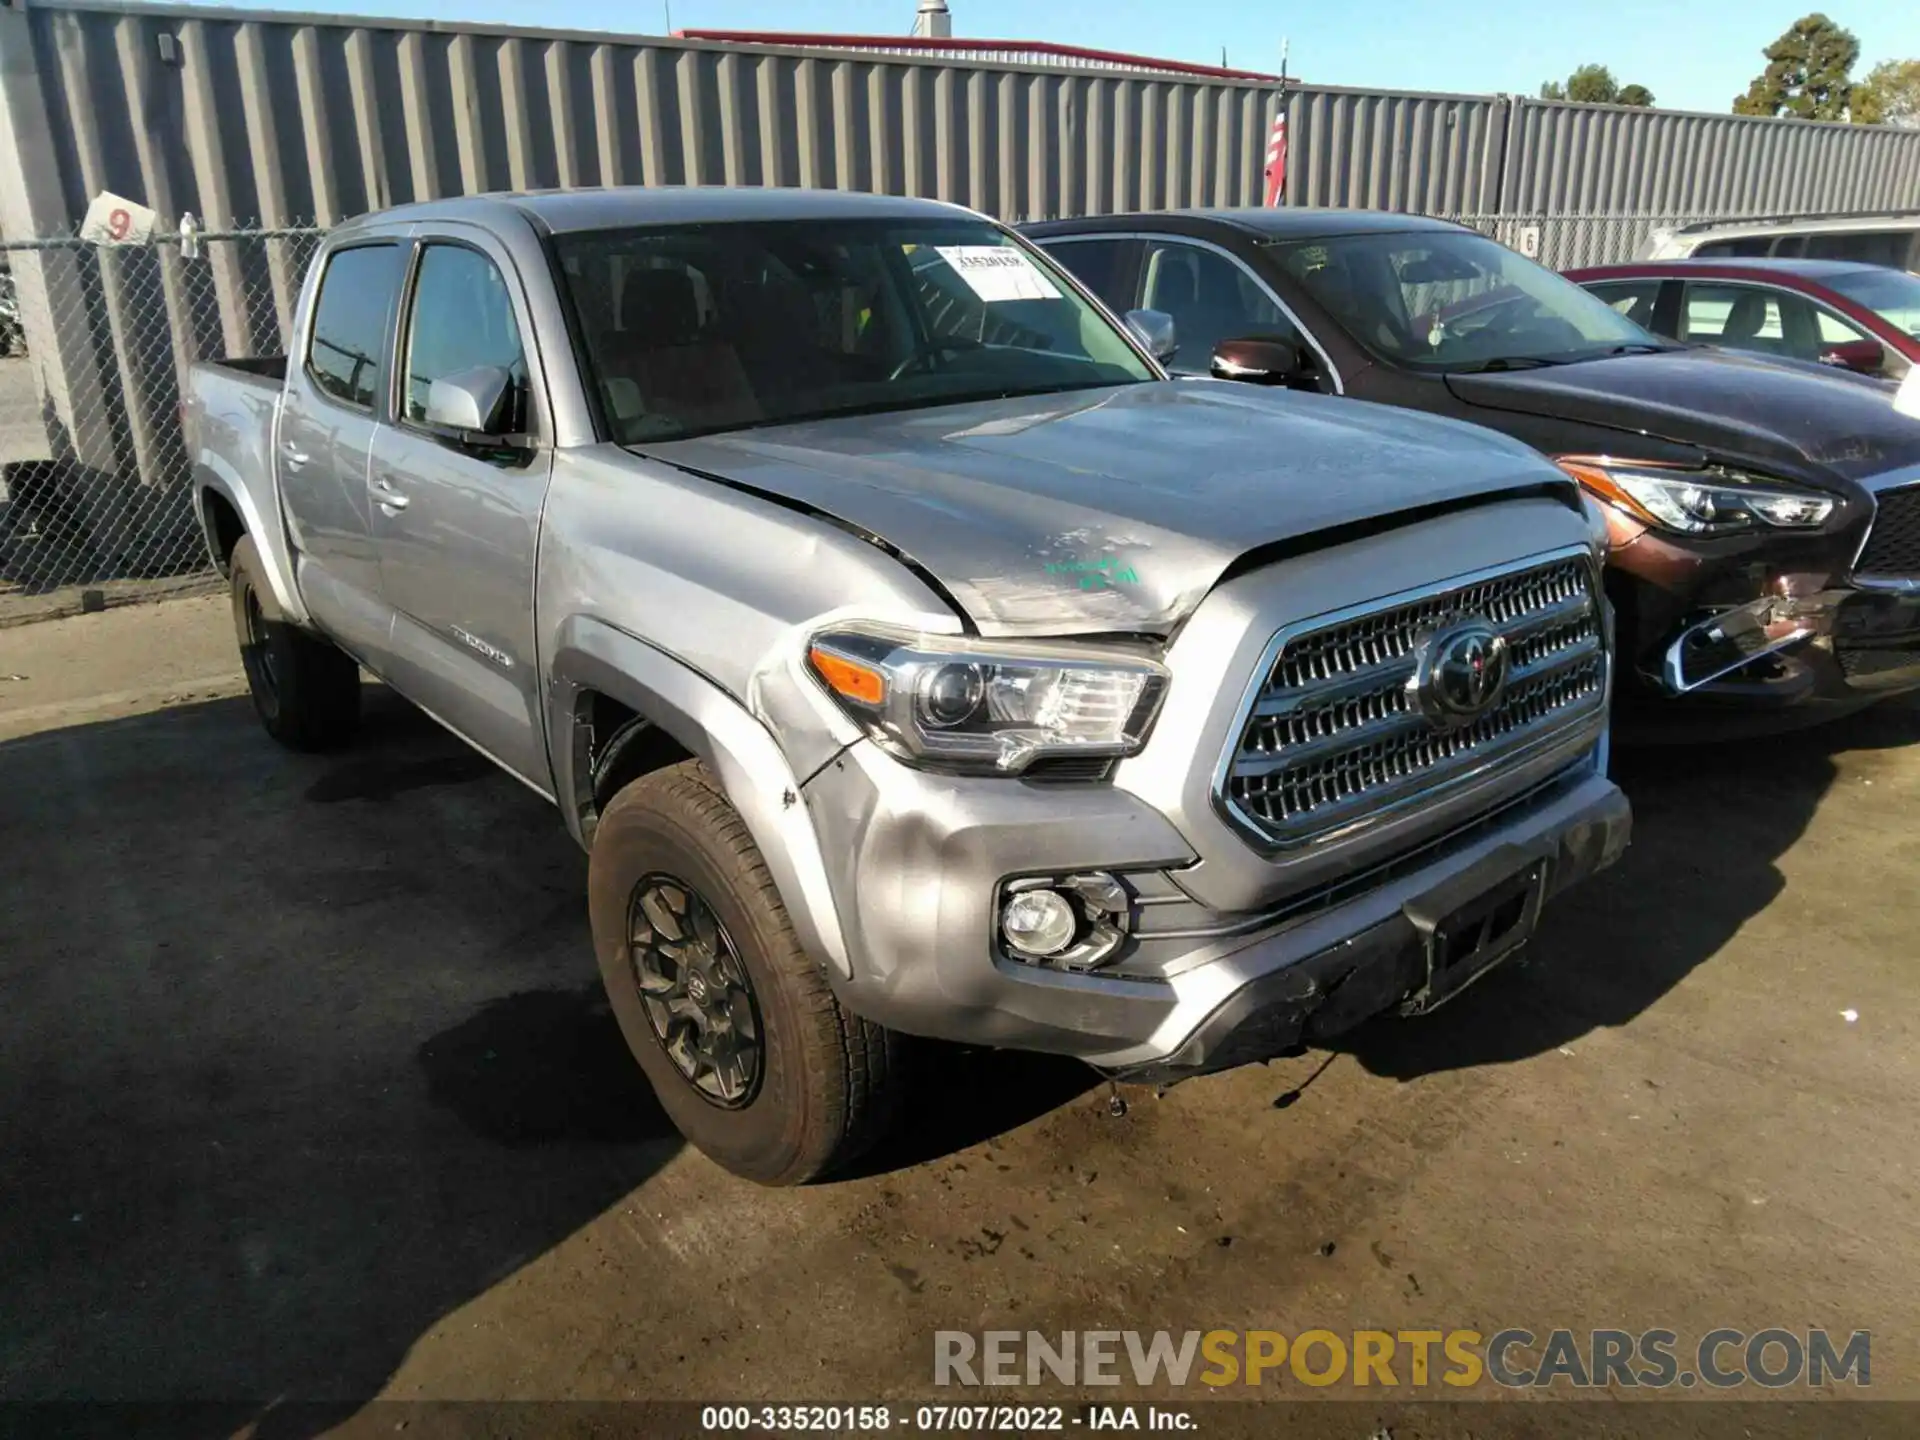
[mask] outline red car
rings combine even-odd
[[[1571,278],[1644,327],[1671,338],[1804,361],[1811,360],[1897,381],[1920,359],[1920,275],[1857,262],[1802,259],[1728,258],[1657,260],[1566,271]]]

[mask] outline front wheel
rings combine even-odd
[[[357,662],[332,645],[277,618],[264,577],[263,566],[251,536],[243,536],[228,560],[233,620],[251,696],[264,728],[281,744],[300,751],[326,751],[347,745],[357,730],[360,713],[360,682]]]
[[[601,975],[624,1036],[673,1122],[692,1144],[737,1175],[771,1186],[803,1183],[850,1163],[884,1133],[896,1110],[901,1081],[894,1035],[840,1007],[817,963],[801,949],[780,896],[743,821],[698,763],[690,761],[645,775],[619,792],[599,818],[589,866],[589,908]]]

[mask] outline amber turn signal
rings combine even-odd
[[[1560,469],[1578,482],[1590,493],[1601,499],[1624,509],[1636,517],[1652,521],[1638,501],[1617,483],[1604,466],[1574,457],[1558,457],[1556,463]]]
[[[809,648],[809,661],[816,673],[836,693],[850,700],[869,706],[881,706],[886,696],[886,679],[878,670],[851,660],[817,646]]]

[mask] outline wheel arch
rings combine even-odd
[[[843,977],[851,977],[852,967],[819,842],[800,794],[800,782],[769,730],[736,699],[709,678],[639,638],[597,620],[577,616],[560,625],[551,656],[547,703],[556,787],[568,829],[585,848],[590,848],[604,791],[617,776],[622,784],[655,768],[691,757],[702,762],[745,823],[775,882],[803,946]]]
[[[304,626],[309,620],[292,581],[291,553],[284,539],[256,505],[251,487],[217,455],[207,452],[197,459],[194,468],[193,502],[209,552],[223,575],[228,573],[232,553],[242,537],[252,537],[260,558],[269,600],[278,612],[269,618]]]

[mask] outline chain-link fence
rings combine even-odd
[[[72,237],[0,245],[7,283],[0,286],[0,624],[188,590],[209,583],[209,560],[192,518],[188,460],[178,418],[186,368],[199,358],[283,353],[304,272],[325,231],[295,228],[155,235],[147,244],[103,246]],[[1630,259],[1643,252],[1655,230],[1688,222],[1682,215],[1496,215],[1454,216],[1555,269]]]
[[[323,230],[291,230],[158,235],[145,244],[99,245],[71,236],[0,246],[9,284],[0,295],[0,624],[188,590],[207,582],[208,557],[192,517],[188,460],[178,415],[186,372],[195,359],[282,352],[305,269]]]
[[[1746,217],[1655,214],[1583,214],[1535,215],[1506,213],[1447,217],[1478,229],[1549,268],[1563,270],[1629,261],[1645,255],[1657,232],[1700,221],[1715,220],[1732,223]]]

